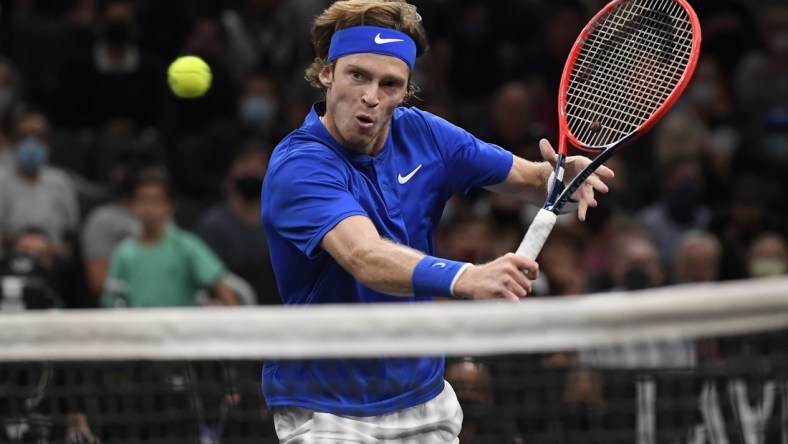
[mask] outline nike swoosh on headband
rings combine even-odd
[[[405,41],[403,39],[391,38],[381,38],[381,34],[379,33],[375,36],[374,41],[375,43],[381,45],[379,44],[384,44],[396,42],[401,42]]]

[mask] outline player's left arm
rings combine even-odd
[[[491,191],[511,195],[540,207],[545,198],[550,175],[553,171],[557,158],[557,153],[546,139],[542,139],[539,144],[541,154],[546,162],[534,162],[515,156],[509,174],[501,184],[484,187]],[[571,197],[578,202],[578,219],[584,220],[588,207],[596,207],[595,192],[607,193],[608,187],[605,181],[614,178],[614,173],[610,168],[602,166],[588,178]],[[583,156],[569,156],[566,160],[564,180],[569,181],[585,168],[591,161]]]

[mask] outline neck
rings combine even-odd
[[[17,168],[18,175],[25,180],[29,181],[30,182],[34,182],[38,179],[39,172],[38,170],[30,171],[21,168]]]
[[[143,244],[150,244],[155,243],[162,239],[164,235],[165,231],[165,224],[154,226],[143,226],[142,230],[138,237],[138,241]]]

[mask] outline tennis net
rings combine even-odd
[[[227,443],[276,442],[270,411],[266,409],[259,382],[264,359],[367,358],[447,355],[446,379],[453,385],[465,413],[461,443],[788,443],[788,277],[571,297],[527,299],[522,304],[457,302],[336,306],[64,311],[0,313],[0,442],[96,442]]]

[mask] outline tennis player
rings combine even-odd
[[[479,300],[498,298],[516,301],[528,294],[539,267],[536,262],[511,253],[485,264],[469,264],[432,256],[435,231],[449,196],[476,186],[513,195],[538,205],[546,198],[546,184],[557,155],[546,140],[539,145],[546,162],[534,163],[514,156],[503,148],[480,141],[467,132],[425,111],[400,106],[415,91],[410,79],[416,58],[427,49],[427,39],[416,7],[399,0],[348,0],[335,2],[312,22],[312,40],[317,57],[307,71],[307,79],[324,91],[326,100],[315,104],[300,128],[286,137],[274,150],[263,186],[262,215],[281,296],[286,305],[335,303],[426,302],[437,296]],[[443,380],[444,360],[441,356],[409,359],[286,360],[265,362],[263,388],[268,406],[273,410],[276,430],[281,444],[334,442],[385,443],[404,442],[457,443],[463,415],[452,388]],[[612,171],[603,167],[573,197],[579,201],[578,214],[582,221],[588,206],[595,206],[594,191],[607,192],[603,179],[612,177]],[[589,162],[584,157],[571,157],[567,162],[570,178]]]

